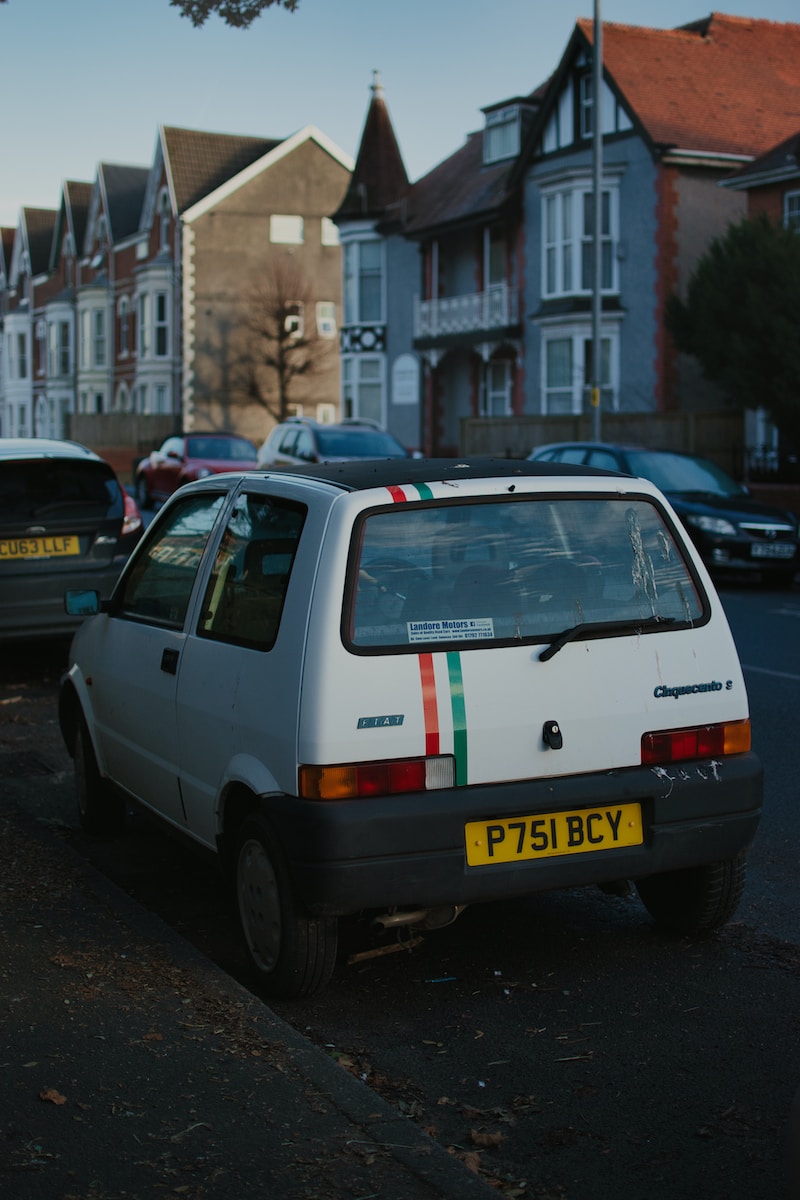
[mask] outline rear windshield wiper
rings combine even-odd
[[[548,661],[568,643],[589,631],[602,635],[625,632],[635,633],[658,626],[673,625],[677,623],[676,618],[670,617],[653,616],[643,619],[626,619],[604,622],[583,622],[562,631],[539,655],[539,661]]]

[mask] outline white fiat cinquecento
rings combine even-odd
[[[60,717],[65,740],[74,757],[79,813],[88,831],[119,829],[133,800],[216,853],[235,883],[245,945],[264,986],[278,996],[305,996],[325,984],[335,965],[338,917],[366,911],[381,925],[444,926],[468,904],[567,886],[632,880],[655,922],[672,931],[715,929],[732,915],[744,885],[744,853],[759,823],[762,770],[751,749],[747,696],[732,636],[709,576],[663,495],[643,480],[582,468],[503,460],[402,460],[320,466],[210,478],[182,488],[158,514],[102,611],[94,594],[70,593],[67,606],[88,616],[75,638],[61,694]]]

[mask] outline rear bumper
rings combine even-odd
[[[0,642],[4,640],[20,641],[33,638],[71,636],[82,623],[82,619],[66,614],[64,597],[68,590],[77,588],[97,591],[104,600],[110,596],[126,560],[125,556],[118,556],[105,565],[86,564],[67,573],[19,575],[6,581],[0,600]]]
[[[614,772],[340,802],[310,802],[283,795],[264,798],[265,811],[286,854],[303,903],[311,912],[337,915],[393,905],[427,907],[510,898],[545,890],[630,878],[726,859],[745,849],[754,836],[760,816],[763,785],[761,764],[754,754],[745,754],[717,762],[700,762],[662,769],[634,768]],[[466,866],[464,823],[609,806],[638,800],[642,807],[644,844],[479,867]]]

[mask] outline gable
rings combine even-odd
[[[183,213],[185,222],[191,222],[223,201],[261,174],[285,159],[296,150],[307,143],[314,143],[347,171],[352,171],[354,164],[352,158],[339,149],[333,142],[313,126],[308,126],[296,134],[276,145],[256,161],[212,191]]]

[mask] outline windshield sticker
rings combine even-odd
[[[492,639],[494,635],[493,618],[475,618],[411,621],[407,622],[408,639],[410,643],[434,641],[472,640]]]
[[[728,679],[724,685],[718,681],[670,687],[663,685],[656,686],[653,694],[655,699],[668,698],[678,699],[683,696],[710,692],[729,691],[733,689],[733,681]]]

